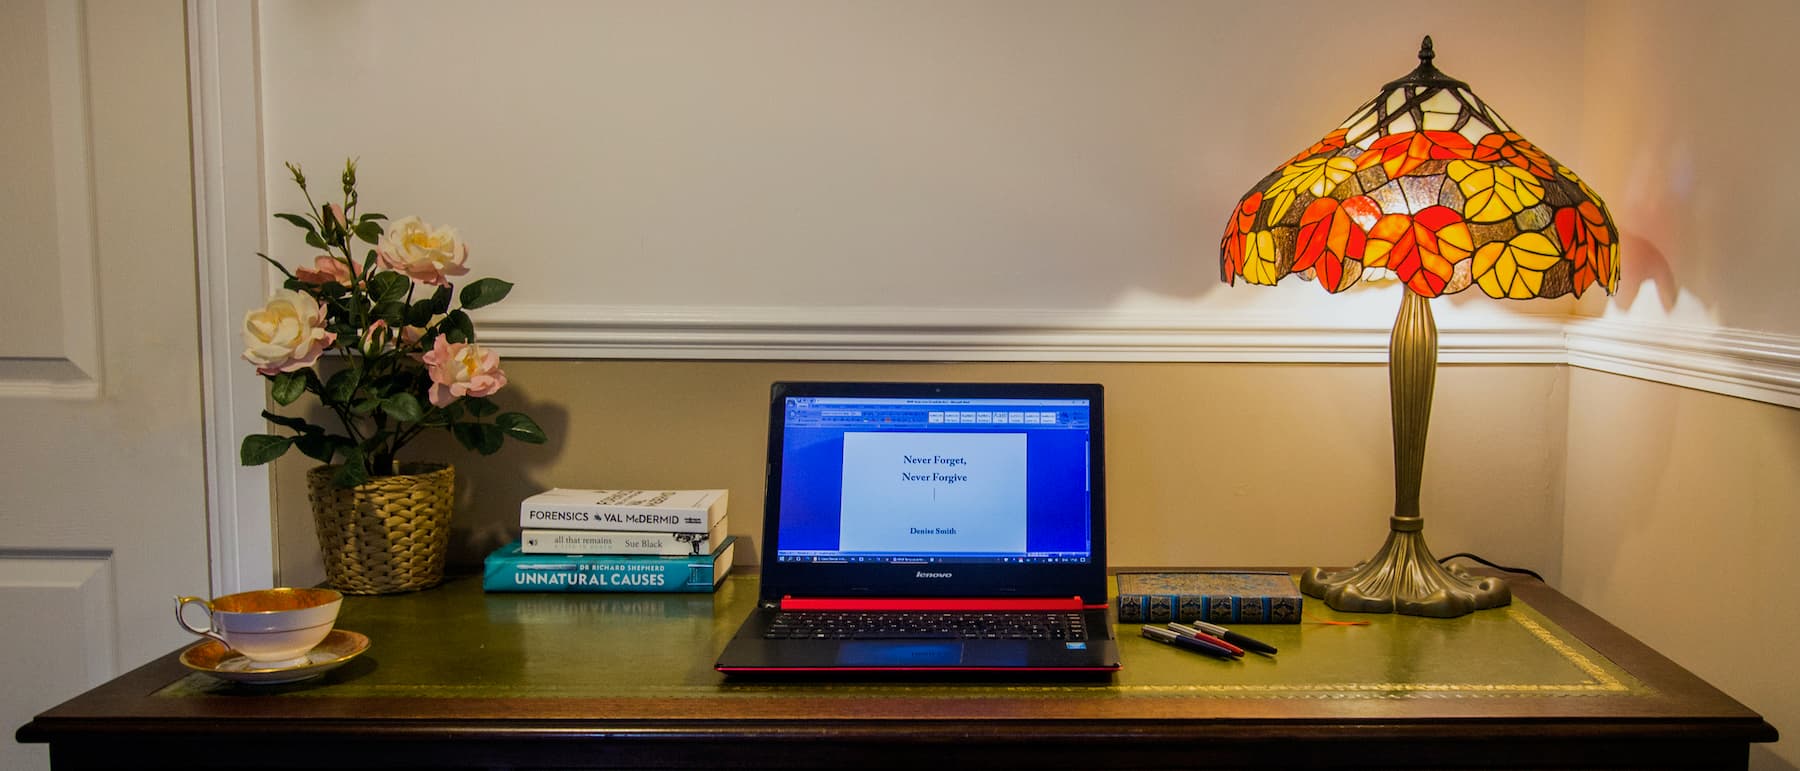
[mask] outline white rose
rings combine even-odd
[[[324,310],[312,296],[295,290],[283,289],[277,291],[262,308],[247,313],[242,330],[246,348],[243,357],[257,366],[257,372],[267,375],[293,371],[309,366],[334,342],[336,335],[325,330]]]
[[[391,222],[376,244],[380,263],[386,268],[403,273],[423,283],[442,286],[448,283],[446,277],[463,275],[469,271],[463,264],[467,257],[467,247],[459,239],[455,229],[447,227],[434,228],[415,217],[409,216]]]

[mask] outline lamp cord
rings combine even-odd
[[[1448,555],[1438,560],[1441,565],[1454,559],[1463,558],[1477,562],[1488,567],[1507,572],[1516,573],[1527,575],[1542,582],[1544,580],[1541,575],[1529,569],[1499,565],[1479,556],[1465,552]]]

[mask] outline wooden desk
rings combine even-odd
[[[723,679],[709,666],[755,600],[754,576],[732,576],[716,595],[483,594],[473,578],[407,596],[347,599],[339,626],[367,634],[374,643],[365,656],[317,681],[285,686],[230,686],[185,670],[173,652],[42,714],[17,732],[21,742],[49,742],[54,767],[244,767],[257,760],[271,767],[735,767],[906,768],[981,765],[996,768],[1203,767],[1743,767],[1750,742],[1774,741],[1777,732],[1756,714],[1545,585],[1517,580],[1515,605],[1449,620],[1335,614],[1309,598],[1301,625],[1255,627],[1255,635],[1281,647],[1280,657],[1221,662],[1141,639],[1133,626],[1119,626],[1125,670],[1100,682],[876,682],[744,683]],[[1324,624],[1334,620],[1368,620],[1362,627]]]

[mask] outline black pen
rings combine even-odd
[[[1232,631],[1225,627],[1198,620],[1194,620],[1187,623],[1203,632],[1210,634],[1244,649],[1258,652],[1267,655],[1273,655],[1278,652],[1275,647]]]
[[[1143,625],[1141,635],[1150,639],[1227,660],[1237,660],[1236,656],[1223,648],[1201,639],[1182,635],[1170,629],[1151,625]]]

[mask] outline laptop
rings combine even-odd
[[[1102,386],[1088,384],[899,383],[781,382],[771,388],[759,604],[722,653],[714,668],[728,674],[859,672],[1110,673],[1121,666],[1107,610]]]

